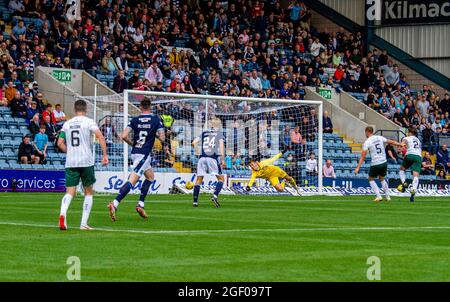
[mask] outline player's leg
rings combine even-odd
[[[390,201],[389,188],[389,186],[385,178],[387,174],[388,167],[387,163],[382,164],[377,166],[378,169],[377,174],[383,190],[385,195],[386,201]]]
[[[374,166],[371,166],[369,170],[369,178],[368,176],[369,183],[372,189],[376,196],[376,197],[374,200],[374,202],[378,202],[382,201],[382,197],[378,186],[375,181],[375,178],[379,176],[380,174],[380,166],[378,165]]]
[[[419,177],[421,169],[421,159],[419,156],[413,155],[412,154],[413,160],[413,164],[411,165],[412,175],[413,175],[412,188],[410,191],[411,194],[410,199],[411,202],[414,202],[415,195],[417,191],[419,183]]]
[[[93,230],[88,224],[88,222],[93,203],[93,186],[96,181],[95,177],[95,173],[94,166],[90,166],[92,167],[81,168],[81,179],[84,189],[84,194],[85,194],[83,206],[83,210],[81,222],[80,227],[81,230]]]
[[[127,195],[130,191],[136,184],[139,179],[144,172],[143,168],[146,162],[151,156],[146,156],[142,154],[132,154],[133,165],[132,166],[132,171],[129,176],[127,181],[124,184],[119,190],[119,192],[114,200],[108,204],[109,213],[112,220],[115,221],[116,219],[116,212],[118,207],[120,203]]]
[[[218,197],[223,187],[224,181],[224,176],[223,176],[221,167],[218,161],[213,159],[209,159],[209,172],[216,175],[216,177],[218,181],[216,185],[215,190],[211,199],[211,200],[216,208],[217,208],[221,207],[218,201]]]
[[[390,201],[391,199],[389,193],[389,187],[387,182],[384,176],[379,176],[379,180],[382,186],[386,200],[386,201]]]
[[[197,164],[197,174],[195,183],[193,191],[193,206],[196,207],[198,206],[198,199],[200,191],[200,187],[203,181],[204,176],[208,174],[208,169],[206,161],[206,158],[201,157],[203,158],[200,158]]]
[[[200,187],[203,181],[203,178],[205,177],[197,175],[194,187],[193,194],[193,206],[196,207],[198,206],[198,199],[200,191]]]
[[[66,220],[67,212],[72,200],[76,193],[76,187],[79,183],[80,179],[80,174],[78,168],[65,168],[66,189],[66,193],[62,199],[61,204],[59,220],[59,226],[61,230],[67,230],[67,224]]]
[[[153,170],[150,168],[151,169],[147,169],[144,173],[145,178],[141,186],[141,193],[139,199],[139,201],[136,207],[136,208],[137,213],[143,218],[147,220],[148,216],[145,211],[144,206],[145,208],[145,199],[147,195],[151,185],[155,178]]]
[[[280,182],[280,181],[279,177],[275,176],[271,177],[272,178],[267,179],[270,183],[277,191],[282,192],[284,191],[285,186],[285,182]]]
[[[412,164],[411,160],[410,159],[408,154],[404,159],[400,167],[399,175],[401,183],[398,187],[397,186],[398,191],[402,192],[402,193],[406,191],[406,189],[408,186],[406,182],[406,172],[405,172]]]

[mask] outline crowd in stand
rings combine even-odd
[[[57,0],[23,1],[13,0],[8,4],[15,16],[10,37],[0,36],[0,104],[11,106],[14,113],[32,120],[27,114],[34,101],[40,110],[44,110],[44,104],[37,99],[38,91],[33,81],[34,68],[41,66],[83,69],[95,76],[99,74],[114,76],[112,88],[119,93],[126,89],[148,90],[219,95],[303,99],[306,93],[305,86],[326,87],[349,92],[366,93],[363,102],[403,127],[413,125],[421,129],[425,149],[438,157],[443,148],[438,146],[435,133],[448,133],[450,104],[449,95],[437,96],[433,87],[424,85],[423,90],[413,93],[405,77],[384,50],[372,49],[365,57],[362,33],[332,32],[319,32],[310,25],[311,12],[299,1],[293,0],[284,9],[280,0],[260,1],[233,0],[235,1],[169,0],[82,1],[81,20],[67,21],[65,14],[65,1]],[[291,144],[302,145],[307,134],[302,132],[300,141],[294,126],[290,131]],[[333,130],[331,120],[324,117],[324,129],[330,134]],[[19,17],[33,17],[36,22],[26,25]],[[180,44],[187,48],[171,47]],[[306,114],[307,119],[314,114]]]

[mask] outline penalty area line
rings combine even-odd
[[[94,227],[94,231],[109,232],[133,233],[144,234],[152,234],[156,235],[161,234],[185,234],[190,235],[201,234],[246,233],[279,232],[325,232],[360,231],[416,231],[439,230],[450,230],[450,226],[412,226],[398,227],[392,226],[394,227],[339,227],[321,228],[323,227],[315,228],[275,228],[235,229],[200,230],[145,230],[117,229],[105,228],[101,227],[97,228]],[[55,225],[37,224],[14,222],[8,222],[0,221],[0,225],[9,226],[19,226],[41,228],[59,228]]]

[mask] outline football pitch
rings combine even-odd
[[[146,222],[133,210],[138,196],[128,196],[120,206],[115,223],[110,220],[106,206],[112,196],[102,195],[95,196],[90,222],[95,231],[82,231],[78,229],[81,216],[82,197],[75,198],[68,213],[68,231],[62,232],[57,227],[61,194],[0,193],[0,281],[67,281],[66,273],[71,264],[67,264],[68,257],[75,256],[80,260],[81,281],[368,281],[367,272],[372,264],[367,258],[374,256],[379,258],[381,281],[450,281],[450,201],[444,198],[416,198],[416,203],[410,203],[409,199],[393,197],[391,202],[371,203],[372,197],[289,197],[221,196],[222,208],[216,209],[206,195],[200,197],[198,209],[191,206],[191,195],[147,195],[146,210],[150,217]]]

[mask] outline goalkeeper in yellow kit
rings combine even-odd
[[[249,164],[252,171],[251,179],[250,180],[246,187],[246,191],[250,191],[253,184],[257,178],[262,178],[268,180],[275,189],[281,193],[284,189],[286,180],[294,189],[298,190],[295,180],[279,167],[272,165],[278,159],[283,156],[284,152],[281,152],[271,158],[261,161],[251,160]],[[283,181],[279,182],[281,178]]]

